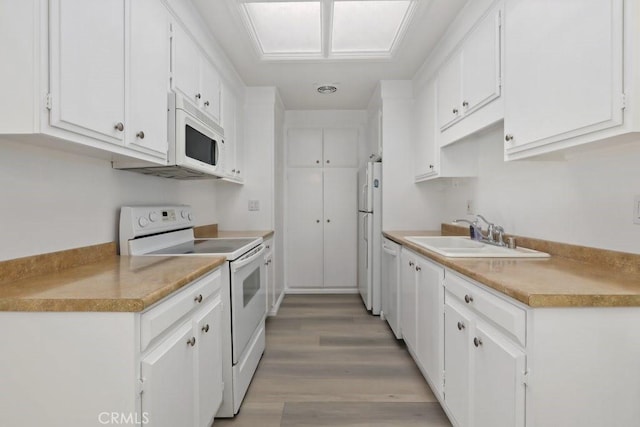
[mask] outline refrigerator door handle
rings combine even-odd
[[[368,214],[366,214],[364,215],[363,228],[363,233],[364,241],[368,243]]]
[[[362,194],[361,205],[362,209],[367,211],[369,210],[368,201],[368,184],[364,184],[362,187]]]

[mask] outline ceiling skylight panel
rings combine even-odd
[[[402,33],[407,22],[407,18],[412,6],[412,0],[348,0],[344,1],[335,1],[333,9],[332,53],[390,53]]]
[[[321,25],[321,1],[287,1],[285,2],[243,2],[244,7],[256,40],[263,54],[318,54],[322,52]]]

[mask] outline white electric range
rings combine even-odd
[[[196,239],[193,232],[194,222],[193,212],[190,206],[175,205],[171,206],[126,206],[121,208],[120,219],[120,255],[168,256],[224,256],[228,259],[222,270],[223,289],[223,318],[222,331],[224,392],[222,405],[216,417],[233,417],[239,409],[265,348],[266,286],[265,280],[266,276],[264,261],[262,238],[216,238]]]

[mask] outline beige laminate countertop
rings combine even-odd
[[[95,262],[25,278],[0,284],[0,311],[48,311],[69,312],[74,311],[97,312],[141,312],[158,301],[226,262],[224,257],[207,256],[187,257],[153,256],[123,256],[111,255]]]
[[[448,258],[427,250],[405,239],[406,236],[437,236],[442,234],[438,231],[384,231],[384,236],[447,267],[532,307],[640,307],[640,275],[619,272],[615,269],[554,255],[547,259],[464,258]]]

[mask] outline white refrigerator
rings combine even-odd
[[[382,162],[368,162],[359,172],[358,178],[359,186],[358,221],[358,288],[366,308],[374,315],[379,315],[381,310],[381,278],[380,257],[381,243],[382,177]]]

